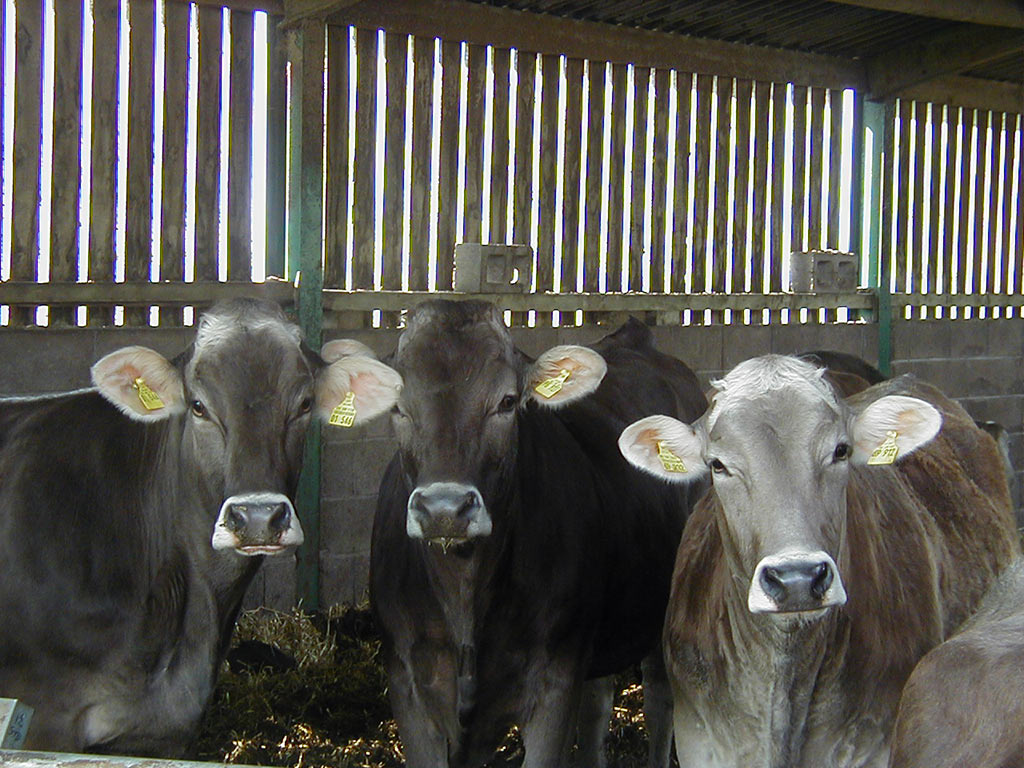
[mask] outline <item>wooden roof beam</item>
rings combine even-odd
[[[875,10],[909,14],[953,21],[1024,29],[1024,4],[1017,0],[830,0],[834,3],[861,7]]]
[[[881,100],[897,95],[901,91],[942,77],[958,74],[993,60],[1024,49],[1024,30],[963,25],[919,40],[914,40],[870,59],[866,63],[868,86],[867,98]]]

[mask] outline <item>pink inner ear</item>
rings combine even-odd
[[[369,373],[357,373],[349,378],[349,389],[358,396],[365,396],[372,390],[377,381],[375,376]]]

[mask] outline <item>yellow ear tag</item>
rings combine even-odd
[[[535,387],[535,391],[539,394],[548,399],[552,397],[562,390],[564,382],[570,377],[571,373],[568,369],[562,369],[557,377],[546,379]]]
[[[893,463],[898,456],[899,450],[896,440],[898,433],[891,430],[886,432],[886,438],[874,451],[869,458],[867,462],[868,465],[888,465]]]
[[[137,377],[132,384],[132,388],[136,390],[139,399],[143,406],[148,410],[157,410],[165,407],[163,402],[155,391],[146,385],[142,377]]]
[[[680,457],[670,450],[663,441],[657,441],[657,450],[658,456],[665,470],[669,472],[678,473],[685,473],[688,471]]]
[[[329,424],[346,428],[352,427],[355,421],[356,415],[356,409],[354,404],[355,398],[354,392],[348,391],[344,398],[332,411],[329,420]]]

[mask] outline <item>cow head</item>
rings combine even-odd
[[[409,491],[406,529],[409,536],[447,547],[491,534],[493,523],[490,510],[507,494],[517,453],[519,419],[530,404],[547,408],[558,408],[595,390],[607,369],[603,359],[590,349],[572,346],[554,347],[532,363],[517,351],[496,307],[482,302],[433,301],[422,304],[411,313],[392,362],[405,383],[393,416],[404,475]]]
[[[823,378],[824,370],[794,358],[771,355],[743,362],[715,385],[711,406],[703,418],[691,426],[662,415],[645,418],[626,428],[619,439],[620,450],[633,465],[674,482],[690,482],[711,471],[714,492],[724,514],[719,522],[725,550],[734,574],[746,581],[748,610],[755,613],[816,616],[847,601],[838,563],[845,544],[846,492],[852,464],[876,464],[907,454],[934,437],[942,423],[937,409],[918,399],[895,395],[882,397],[856,410],[838,398]]]
[[[325,349],[329,363],[302,345],[300,329],[289,321],[276,304],[247,299],[218,304],[200,319],[192,348],[173,362],[144,347],[125,347],[105,356],[92,367],[92,379],[102,395],[132,420],[144,422],[166,421],[180,434],[183,477],[217,505],[212,547],[245,555],[278,554],[303,543],[303,532],[291,501],[300,471],[307,426],[315,414],[326,421],[357,425],[389,410],[396,400],[402,384],[398,374],[362,350],[333,343]]]

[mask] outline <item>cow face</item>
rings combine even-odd
[[[287,320],[278,306],[244,299],[219,306],[201,318],[192,349],[172,364],[150,348],[128,347],[109,354],[92,367],[93,380],[100,393],[132,420],[147,422],[165,421],[180,435],[182,472],[187,481],[202,488],[203,496],[217,501],[212,547],[245,555],[280,554],[302,543],[303,533],[292,503],[299,473],[307,427],[315,414],[325,420],[353,426],[391,409],[402,386],[398,374],[368,354],[332,351],[329,365],[302,345],[299,329]]]
[[[710,471],[723,516],[720,523],[724,545],[734,572],[740,572],[748,584],[747,605],[752,613],[821,615],[828,607],[845,604],[846,592],[837,563],[845,543],[846,493],[851,464],[877,464],[894,455],[904,456],[932,438],[941,427],[941,416],[931,405],[914,398],[887,395],[857,412],[838,399],[822,377],[824,371],[790,357],[768,356],[745,362],[716,383],[710,410],[693,426],[662,416],[648,417],[628,427],[620,438],[620,449],[632,464],[674,482],[688,482]]]
[[[516,460],[519,420],[530,401],[546,408],[558,408],[595,390],[606,370],[604,359],[589,349],[567,346],[552,348],[532,364],[517,351],[497,309],[487,303],[435,301],[420,305],[411,315],[392,362],[404,379],[404,388],[392,416],[409,494],[406,531],[410,537],[441,545],[442,549],[491,534],[493,522],[490,511],[507,494]]]

